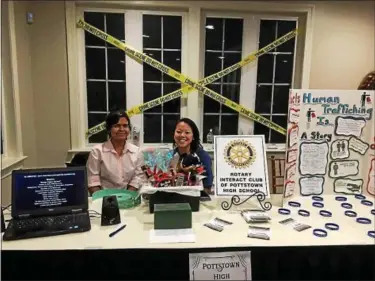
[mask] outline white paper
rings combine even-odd
[[[228,252],[194,253],[190,253],[189,256],[190,280],[252,280],[251,271],[251,257],[249,251],[245,251],[241,252]]]
[[[301,195],[305,196],[312,195],[319,195],[323,193],[324,178],[322,177],[317,177],[311,176],[313,177],[301,177],[300,180],[300,191]]]
[[[320,143],[314,142],[305,142],[300,144],[300,160],[299,164],[300,168],[300,175],[326,175],[326,169],[328,161],[328,153],[329,149],[328,144],[324,142]]]
[[[294,163],[290,165],[286,170],[286,176],[287,176],[286,178],[287,180],[292,178],[296,173],[296,163]]]
[[[261,239],[270,240],[271,236],[271,229],[268,227],[253,226],[249,226],[248,231],[248,237],[251,238],[256,238]]]
[[[357,175],[359,172],[359,161],[355,160],[342,160],[340,161],[334,161],[330,162],[329,169],[329,176],[332,178],[351,176]]]
[[[289,149],[287,152],[287,163],[291,163],[297,160],[298,150],[296,149]]]
[[[291,147],[298,143],[298,132],[299,130],[297,125],[293,126],[289,131],[289,147]]]
[[[349,149],[353,150],[353,151],[357,152],[362,155],[365,155],[369,147],[369,144],[366,143],[362,141],[362,140],[355,137],[351,137],[349,140]]]
[[[292,218],[288,218],[288,219],[283,220],[279,222],[280,224],[293,228],[295,230],[300,232],[307,229],[311,228],[311,226],[306,224],[301,223]]]
[[[360,137],[362,133],[362,129],[364,128],[366,124],[365,120],[361,118],[345,117],[337,117],[336,124],[335,132],[337,135],[348,136],[353,136]]]
[[[289,121],[292,123],[298,123],[300,116],[300,111],[299,109],[291,108],[289,114]]]
[[[359,179],[349,179],[346,178],[342,179],[336,179],[334,182],[334,191],[335,193],[348,194],[361,194],[362,192],[363,184],[363,180]]]
[[[374,195],[375,195],[375,159],[374,157],[371,161],[370,168],[368,173],[367,182],[366,188],[368,193]]]
[[[152,229],[151,231],[150,229],[149,237],[150,243],[194,243],[196,240],[196,236],[193,230],[194,229],[173,229],[159,230]]]
[[[349,141],[344,139],[340,139],[333,141],[331,144],[331,158],[334,159],[344,159],[349,157],[350,156],[349,149]]]
[[[293,195],[295,190],[295,182],[293,181],[287,181],[285,185],[284,197],[289,197]]]

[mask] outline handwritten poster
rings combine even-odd
[[[375,130],[374,113],[375,91],[347,90],[295,90],[291,89],[289,97],[289,114],[288,118],[286,160],[284,187],[284,203],[293,198],[300,196],[327,195],[344,194],[350,195],[363,193],[375,195],[374,176],[375,157],[373,148],[375,148]]]
[[[268,199],[270,195],[268,179],[268,172],[265,148],[264,135],[252,135],[246,136],[242,135],[240,136],[215,136],[214,140],[215,154],[215,187],[217,196],[249,196],[255,193],[261,192],[265,194]]]

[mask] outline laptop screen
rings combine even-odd
[[[12,216],[17,217],[23,215],[49,215],[63,213],[70,213],[75,209],[88,209],[88,195],[86,169],[85,167],[70,167],[68,168],[36,169],[14,170],[12,174]]]

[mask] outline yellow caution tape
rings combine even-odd
[[[211,75],[203,79],[198,83],[186,76],[131,47],[119,40],[89,24],[80,19],[77,24],[79,27],[124,51],[128,56],[140,62],[141,61],[148,64],[157,69],[183,83],[187,84],[188,86],[157,99],[153,100],[141,105],[134,107],[126,112],[130,115],[130,116],[141,113],[153,107],[182,96],[182,95],[195,89],[204,94],[245,116],[257,122],[282,134],[286,135],[286,129],[256,113],[236,103],[204,86],[224,76],[253,61],[258,57],[268,52],[274,48],[282,44],[297,35],[297,30],[292,31],[268,45],[260,50],[255,52],[239,62],[217,73]],[[87,137],[105,130],[105,122],[91,128],[86,133]]]

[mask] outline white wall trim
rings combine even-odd
[[[310,81],[311,63],[312,57],[313,35],[314,30],[315,10],[315,5],[313,5],[308,8],[307,12],[306,29],[304,32],[305,33],[304,42],[305,46],[303,54],[302,78],[301,85],[301,89],[309,89],[310,87]],[[302,36],[303,34],[303,33],[299,35],[297,36]]]
[[[1,159],[2,163],[1,168],[1,179],[3,179],[8,176],[11,175],[12,171],[14,170],[23,168],[24,161],[27,159],[27,156],[21,156],[19,157],[5,157]]]

